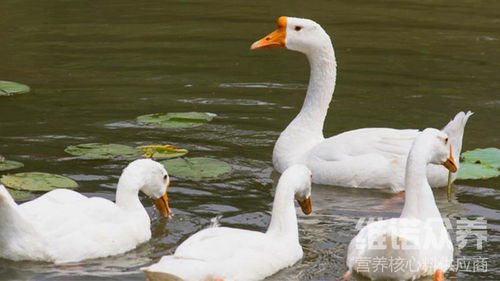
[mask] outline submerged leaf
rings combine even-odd
[[[0,81],[0,96],[7,96],[15,94],[21,94],[26,93],[30,91],[30,87],[26,85],[20,83],[8,81]]]
[[[227,163],[216,159],[208,158],[197,157],[195,158],[182,158],[167,160],[161,162],[166,168],[169,173],[174,176],[182,177],[199,178],[211,178],[218,177],[222,175],[231,171],[231,166]]]
[[[457,179],[486,179],[499,176],[500,175],[500,171],[496,168],[485,165],[465,162],[460,163],[460,167],[457,175]]]
[[[168,145],[150,145],[138,146],[137,148],[142,150],[144,154],[143,156],[145,157],[159,159],[165,159],[179,157],[184,155],[188,153],[188,150],[171,145],[166,144]]]
[[[20,190],[33,191],[48,191],[59,188],[75,188],[79,185],[75,181],[69,178],[59,175],[46,173],[36,172],[30,172],[26,173],[20,173],[1,176],[0,180],[3,184],[12,189]]]
[[[164,128],[183,128],[200,126],[201,125],[212,120],[215,115],[211,113],[193,112],[178,112],[174,113],[159,113],[144,115],[137,117],[137,121],[144,124]]]
[[[20,168],[24,166],[24,164],[20,162],[15,161],[3,160],[5,161],[0,161],[0,171],[4,171],[9,170]]]
[[[12,197],[16,200],[24,200],[29,199],[34,196],[32,193],[26,191],[10,189],[11,188],[7,188],[8,191]]]
[[[500,149],[496,148],[480,148],[469,151],[463,152],[462,155],[464,162],[472,163],[481,164],[489,166],[500,169]]]
[[[107,159],[120,156],[129,157],[134,157],[142,155],[142,151],[136,148],[124,145],[116,144],[92,143],[88,143],[86,144],[81,144],[69,146],[64,151],[75,156],[80,156],[86,159]]]

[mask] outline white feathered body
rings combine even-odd
[[[294,164],[305,164],[313,173],[313,182],[321,184],[367,188],[391,188],[394,192],[404,191],[404,178],[407,158],[412,142],[421,131],[413,129],[366,128],[348,131],[326,139],[308,133],[302,128],[298,128],[292,123],[280,136],[274,148],[273,161],[276,168],[279,172]],[[471,112],[460,112],[448,124],[443,130],[448,134],[453,148],[453,155],[457,160],[460,154],[464,129]],[[441,187],[447,185],[448,171],[440,165],[429,164],[427,171],[427,176],[429,183],[432,187]],[[454,173],[452,180],[457,177]]]
[[[139,244],[149,240],[151,236],[149,216],[144,209],[132,210],[124,210],[111,201],[98,197],[89,198],[70,190],[59,189],[47,193],[34,200],[20,205],[16,204],[4,187],[0,185],[0,257],[15,260],[35,260],[59,263],[66,263],[124,253],[134,248]]]
[[[349,269],[347,275],[353,272],[357,272],[373,280],[413,280],[425,276],[432,276],[439,270],[443,273],[449,269],[452,263],[453,255],[453,245],[438,208],[431,188],[427,180],[428,164],[444,163],[456,172],[456,162],[450,154],[449,147],[451,139],[445,132],[429,128],[423,131],[415,138],[407,159],[405,178],[405,203],[400,217],[371,223],[361,229],[359,233],[353,238],[348,247],[346,264]]]
[[[221,281],[252,281],[261,280],[275,273],[284,268],[291,266],[303,257],[303,253],[299,240],[298,228],[294,200],[303,200],[310,197],[311,187],[311,172],[303,165],[295,165],[286,170],[279,180],[274,200],[271,221],[266,233],[241,229],[222,227],[213,227],[202,230],[191,236],[178,247],[173,255],[165,256],[157,263],[142,269],[150,281]]]
[[[273,163],[276,170],[281,173],[291,165],[304,164],[310,169],[313,175],[313,182],[320,184],[368,188],[390,188],[396,192],[404,190],[404,174],[406,160],[412,141],[421,132],[411,129],[369,128],[347,131],[338,135],[325,139],[323,132],[323,127],[334,92],[337,74],[337,65],[333,45],[330,37],[320,25],[311,20],[298,18],[286,17],[286,38],[284,47],[305,54],[310,64],[310,76],[307,92],[301,109],[298,114],[280,135],[275,145],[273,153]],[[448,134],[454,149],[454,157],[458,158],[461,149],[463,130],[466,122],[471,113],[460,112],[455,117],[443,130]],[[446,186],[448,173],[444,168],[430,164],[428,178],[432,187]],[[300,31],[295,30],[296,26],[303,27]],[[264,39],[275,38],[271,36]]]
[[[271,238],[270,234],[259,232],[223,227],[216,227],[202,230],[189,238],[178,247],[173,255],[163,257],[158,263],[148,267],[147,272],[169,272],[169,274],[162,273],[164,280],[177,280],[173,277],[169,279],[165,277],[171,274],[186,281],[203,281],[220,279],[226,281],[246,281],[261,280],[283,268],[291,266],[301,259],[303,254],[302,249],[299,243],[288,238],[280,239]]]
[[[404,218],[396,218],[388,220],[373,222],[362,229],[349,244],[348,255],[346,263],[349,269],[373,280],[414,280],[424,276],[432,276],[438,268],[444,272],[450,268],[453,258],[453,245],[441,218],[425,220]]]

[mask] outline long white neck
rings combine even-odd
[[[333,47],[330,42],[329,45],[312,53],[307,55],[310,65],[310,78],[306,96],[302,107],[299,113],[291,123],[290,125],[297,125],[304,129],[309,130],[309,133],[313,133],[317,137],[323,137],[323,127],[329,106],[332,99],[336,80],[336,60]]]
[[[306,96],[302,107],[299,113],[281,134],[274,148],[273,155],[273,161],[278,171],[283,172],[288,166],[300,162],[300,157],[315,145],[324,140],[323,130],[323,126],[332,97],[335,86],[336,76],[336,61],[333,46],[330,41],[321,48],[318,48],[306,55],[310,64],[310,78]]]
[[[294,190],[290,187],[290,183],[282,178],[279,182],[277,187],[273,204],[271,221],[266,234],[271,235],[277,235],[282,238],[290,238],[298,241],[298,229],[296,213],[294,203]]]
[[[144,209],[139,199],[138,194],[141,187],[141,184],[137,178],[133,175],[129,173],[125,170],[121,176],[118,183],[116,194],[116,204],[120,207],[126,210],[135,210]]]
[[[428,159],[429,155],[426,149],[426,142],[420,142],[414,144],[409,154],[406,165],[405,186],[405,202],[401,217],[422,219],[441,218],[441,215],[436,205],[433,193],[426,176],[426,170],[429,162]]]

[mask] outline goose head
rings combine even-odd
[[[456,163],[452,154],[452,147],[449,141],[448,136],[445,132],[432,128],[427,128],[422,132],[422,136],[429,140],[430,143],[427,143],[427,147],[429,147],[430,151],[428,161],[430,163],[441,165],[443,165],[451,172],[457,172],[457,167]]]
[[[329,36],[319,24],[309,19],[280,16],[277,22],[277,29],[261,39],[255,42],[251,46],[251,50],[262,48],[285,48],[303,53],[307,55],[318,51],[324,48],[332,49],[331,41]]]
[[[284,171],[281,177],[288,179],[287,184],[294,192],[296,200],[300,206],[304,214],[308,215],[312,212],[311,191],[311,182],[312,174],[310,170],[304,165],[293,165]]]
[[[149,197],[152,198],[157,208],[163,216],[168,217],[171,213],[168,202],[168,197],[167,193],[170,182],[169,176],[163,165],[151,159],[139,159],[132,162],[124,169],[123,174],[129,174],[134,178],[134,182],[140,186],[139,189],[141,191]]]

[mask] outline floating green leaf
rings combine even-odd
[[[15,94],[21,94],[26,93],[30,91],[30,87],[26,85],[14,82],[8,81],[0,81],[0,96],[7,96]]]
[[[16,190],[8,188],[9,189],[7,189],[11,196],[16,200],[25,200],[30,198],[33,197],[33,194],[29,192],[20,190]]]
[[[0,180],[3,184],[12,189],[30,191],[48,191],[59,188],[75,188],[79,185],[75,181],[69,178],[59,175],[46,173],[36,172],[31,172],[27,173],[20,173],[1,176]]]
[[[167,160],[161,162],[166,168],[169,174],[174,176],[194,178],[209,178],[218,177],[222,175],[231,171],[231,166],[227,163],[216,159],[208,158],[196,157],[198,158],[182,158]]]
[[[457,179],[485,179],[500,176],[500,149],[496,148],[479,148],[473,150],[462,153],[462,157],[464,162],[461,163],[460,168],[458,172]]]
[[[15,161],[3,160],[5,161],[0,161],[0,171],[4,171],[9,170],[20,168],[24,166],[24,164],[20,162]]]
[[[485,179],[500,176],[500,171],[496,168],[485,165],[465,162],[460,163],[460,167],[457,175],[457,179]]]
[[[200,126],[201,125],[212,120],[215,114],[210,113],[192,112],[179,112],[175,113],[159,113],[144,115],[137,117],[137,121],[144,124],[164,128],[183,128]]]
[[[159,159],[165,159],[179,157],[184,155],[188,153],[188,150],[171,145],[166,144],[168,145],[150,145],[138,146],[137,148],[142,150],[144,154],[143,156],[145,157]]]
[[[465,162],[472,163],[481,164],[496,168],[500,168],[500,149],[496,148],[485,148],[481,149],[480,148],[462,153],[462,156]]]
[[[72,155],[79,156],[86,159],[107,159],[120,156],[127,157],[134,157],[142,155],[142,151],[136,148],[124,145],[116,144],[90,143],[85,144],[81,144],[69,146],[64,151]]]

